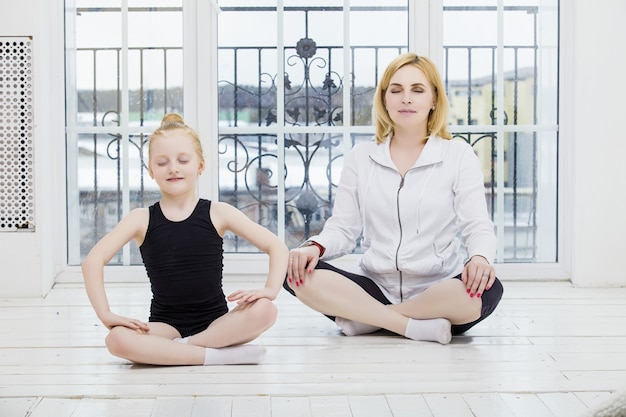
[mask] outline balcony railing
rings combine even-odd
[[[319,231],[330,214],[345,152],[357,142],[372,140],[371,105],[376,81],[389,61],[387,57],[403,52],[407,48],[397,45],[357,46],[350,48],[351,76],[345,76],[342,64],[343,45],[319,45],[313,38],[303,37],[296,44],[284,47],[284,73],[279,75],[275,69],[276,48],[267,46],[219,47],[219,65],[233,70],[229,73],[221,72],[218,82],[220,133],[216,146],[219,152],[219,198],[236,206],[259,223],[277,233],[282,222],[285,241],[292,247]],[[452,109],[450,123],[456,140],[464,140],[473,146],[483,163],[488,205],[494,222],[499,223],[505,262],[534,262],[537,258],[539,170],[538,163],[538,131],[527,127],[537,125],[537,45],[504,46],[504,53],[514,56],[529,52],[536,57],[532,64],[523,66],[514,58],[515,65],[504,76],[504,120],[498,124],[498,88],[496,72],[496,47],[492,45],[445,46],[442,73]],[[146,177],[146,134],[139,129],[128,137],[131,153],[128,167],[123,166],[119,153],[123,136],[113,130],[109,135],[86,133],[78,135],[80,227],[82,255],[122,217],[122,195],[130,195],[131,206],[145,206],[159,199],[158,189]],[[157,123],[164,112],[182,112],[182,88],[168,84],[167,76],[162,81],[162,88],[146,88],[140,77],[138,88],[130,92],[131,126],[142,127]],[[78,91],[78,130],[82,126],[119,126],[120,89],[101,91],[94,87],[91,91]],[[477,77],[472,76],[472,56],[490,56],[491,75]],[[98,85],[98,54],[113,52],[119,61],[120,50],[92,48],[77,51],[93,54],[94,86]],[[461,52],[469,64],[464,79],[451,79],[450,70]],[[247,242],[227,235],[225,249],[232,252],[255,251]],[[240,81],[241,61],[253,55],[258,65],[253,69],[247,68],[246,82]],[[356,83],[359,71],[365,69],[376,76],[370,84]],[[124,169],[131,171],[131,185],[125,190],[121,180]],[[169,54],[181,48],[163,48],[161,52],[165,69]],[[278,126],[279,100],[283,106],[284,126]],[[145,50],[154,48],[132,48],[141,63]],[[136,248],[132,248],[131,263],[140,263]],[[530,88],[533,94],[518,94]],[[528,8],[529,13],[536,13],[536,8]]]

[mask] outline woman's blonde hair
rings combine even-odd
[[[175,130],[178,130],[191,138],[196,152],[200,160],[204,161],[203,151],[199,136],[192,128],[186,125],[183,119],[179,114],[173,113],[166,113],[162,119],[160,126],[150,135],[148,151],[148,158],[150,159],[151,146],[153,138],[160,136],[163,137],[168,136],[169,133]]]
[[[421,70],[426,77],[433,91],[435,100],[434,109],[430,113],[428,117],[427,130],[428,135],[434,134],[446,139],[451,139],[451,136],[447,129],[448,117],[448,102],[443,84],[438,70],[434,63],[428,58],[412,53],[404,53],[395,58],[387,67],[375,91],[373,107],[374,118],[376,121],[376,142],[380,144],[385,142],[389,136],[393,136],[394,132],[394,126],[385,105],[385,94],[393,76],[399,69],[407,65],[411,65]]]

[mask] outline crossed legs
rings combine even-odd
[[[153,322],[149,323],[150,329],[148,333],[134,330],[120,326],[111,329],[105,340],[109,352],[114,355],[137,363],[159,365],[186,365],[256,363],[261,361],[266,350],[259,346],[244,344],[256,338],[275,323],[277,312],[275,305],[269,299],[260,299],[252,303],[238,306],[214,321],[203,331],[187,338],[181,343],[173,340],[182,337],[174,327],[164,323]]]
[[[470,323],[474,324],[484,318],[481,298],[472,297],[468,295],[462,282],[457,279],[444,280],[433,285],[418,296],[399,304],[391,304],[380,292],[376,298],[346,275],[352,275],[326,264],[322,268],[314,270],[302,284],[288,283],[288,289],[306,305],[326,315],[337,318],[336,322],[342,327],[346,325],[350,327],[346,334],[351,335],[370,332],[383,328],[404,336],[418,340],[431,340],[447,344],[450,340],[452,329]]]

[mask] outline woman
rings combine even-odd
[[[331,217],[327,220],[321,233],[291,251],[285,288],[310,307],[332,318],[347,336],[370,333],[383,328],[411,339],[449,343],[452,335],[464,332],[491,314],[501,299],[503,289],[493,266],[496,248],[494,228],[487,211],[483,178],[478,159],[469,145],[460,141],[452,141],[447,129],[448,105],[440,75],[430,59],[406,52],[393,60],[385,71],[375,93],[376,141],[357,145],[347,154]],[[355,273],[338,269],[325,262],[353,251],[360,236],[363,253]]]
[[[150,207],[134,209],[94,246],[81,265],[87,293],[98,317],[109,330],[106,345],[111,354],[139,363],[159,365],[180,365],[255,364],[261,362],[266,351],[262,346],[246,345],[275,323],[277,312],[273,302],[279,291],[287,269],[288,249],[274,234],[251,220],[230,204],[197,198],[196,191],[197,182],[205,167],[199,137],[177,114],[166,114],[159,128],[150,136],[148,170],[161,192],[161,200]],[[104,287],[103,268],[127,242],[134,239],[138,245],[151,283],[152,297],[149,322],[117,315],[110,310]],[[226,298],[222,290],[223,236],[228,230],[245,239],[269,255],[270,260],[267,280],[263,288],[235,291]],[[227,301],[236,302],[237,306],[229,311]]]

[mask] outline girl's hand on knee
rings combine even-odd
[[[145,332],[149,332],[149,328],[148,324],[142,321],[136,319],[120,316],[111,312],[108,312],[101,317],[99,317],[102,322],[109,330],[114,327],[121,326],[126,327],[133,330],[140,330]]]
[[[262,298],[266,298],[270,300],[274,300],[277,295],[276,291],[266,287],[261,289],[243,290],[238,290],[230,294],[226,299],[230,302],[237,302],[239,305],[253,302],[257,300]]]
[[[481,256],[475,255],[466,263],[461,276],[463,282],[470,297],[481,297],[483,293],[491,287],[496,278],[495,269],[486,259]]]

